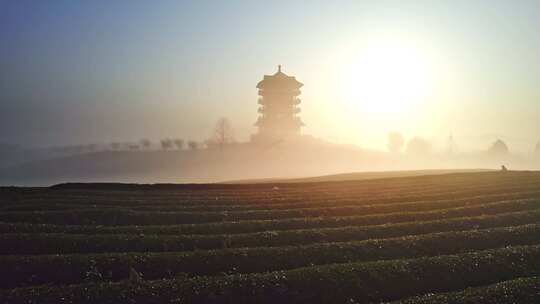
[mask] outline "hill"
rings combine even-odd
[[[303,178],[279,178],[259,179],[247,180],[227,181],[222,183],[231,184],[241,184],[264,183],[295,183],[318,182],[343,181],[347,181],[371,179],[393,178],[432,175],[459,173],[466,173],[485,172],[494,171],[489,169],[429,169],[427,170],[413,170],[391,171],[367,172],[361,172],[345,173]]]
[[[30,185],[45,186],[65,182],[127,182],[150,183],[178,183],[187,182],[208,183],[229,180],[287,176],[292,177],[314,176],[342,172],[348,169],[363,170],[372,164],[380,162],[384,158],[382,154],[362,150],[353,147],[334,145],[314,141],[309,143],[299,144],[282,144],[269,147],[260,145],[240,144],[230,146],[223,149],[209,149],[172,151],[105,151],[68,156],[30,162],[0,169],[0,185]]]
[[[311,182],[331,180],[346,180],[409,176],[455,172],[476,172],[465,168],[500,168],[501,163],[514,170],[523,170],[537,168],[537,163],[533,159],[508,156],[501,158],[490,158],[482,154],[474,155],[425,155],[419,156],[400,154],[399,155],[367,150],[352,146],[331,144],[313,139],[307,139],[302,142],[284,143],[268,146],[245,143],[231,145],[221,149],[208,149],[173,151],[150,150],[146,151],[102,151],[36,160],[0,168],[0,185],[46,186],[66,182],[113,182],[136,183],[214,183],[218,182],[253,183],[282,181],[287,183],[298,182]],[[344,174],[342,172],[365,172]],[[438,170],[445,167],[449,170]]]
[[[537,303],[540,299],[540,172],[514,172],[510,171],[445,174],[344,181],[270,184],[151,185],[139,184],[68,184],[47,188],[0,188],[0,303],[6,303],[379,303],[393,301],[401,303]]]

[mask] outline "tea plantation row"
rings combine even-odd
[[[536,303],[539,297],[540,257],[540,172],[484,172],[356,181],[285,184],[231,185],[142,185],[120,184],[67,184],[46,188],[0,188],[0,303],[378,303]]]

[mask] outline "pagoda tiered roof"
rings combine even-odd
[[[280,90],[278,91],[287,90],[297,90],[303,86],[302,82],[297,81],[295,77],[287,75],[281,71],[281,66],[278,66],[278,71],[273,75],[265,75],[262,81],[257,84],[257,88],[260,90]]]

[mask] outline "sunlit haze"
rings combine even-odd
[[[464,148],[479,149],[498,137],[505,139],[517,150],[528,154],[537,138],[538,96],[540,38],[536,30],[540,25],[540,7],[537,1],[459,1],[445,2],[423,1],[346,1],[274,2],[270,5],[257,1],[214,2],[210,1],[109,2],[99,1],[86,2],[60,1],[49,2],[1,1],[0,6],[1,118],[1,142],[36,145],[76,144],[174,136],[202,139],[210,134],[216,119],[223,116],[229,118],[239,139],[247,140],[255,130],[257,92],[254,85],[266,74],[272,74],[282,63],[284,72],[295,77],[305,84],[302,95],[302,118],[306,125],[303,133],[333,142],[355,144],[366,148],[385,149],[387,132],[397,130],[407,138],[421,136],[442,143],[451,133]]]
[[[271,1],[249,0],[0,0],[0,303],[116,303],[120,304],[179,303],[295,304],[304,303],[499,304],[540,303],[540,0],[277,0]]]

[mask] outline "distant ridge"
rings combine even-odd
[[[360,181],[376,179],[414,177],[425,177],[433,175],[460,174],[493,172],[496,170],[482,169],[470,169],[448,170],[424,170],[402,171],[362,172],[329,175],[303,178],[279,179],[260,179],[233,181],[214,183],[155,183],[151,184],[137,183],[116,183],[112,182],[84,183],[63,183],[54,185],[48,188],[55,190],[91,190],[114,191],[156,191],[197,190],[227,189],[268,188],[268,184],[277,185],[285,185],[311,183],[321,183],[355,181]]]
[[[258,179],[235,180],[222,182],[222,184],[253,184],[276,183],[296,183],[319,182],[347,181],[362,180],[375,179],[419,176],[436,175],[460,173],[470,173],[489,172],[495,170],[489,169],[429,169],[427,170],[415,170],[393,171],[356,172],[327,175],[301,178],[280,178]]]
[[[153,191],[168,191],[185,190],[204,190],[223,189],[246,188],[251,186],[244,184],[231,184],[209,183],[177,183],[179,184],[171,183],[140,184],[138,183],[117,183],[111,182],[109,183],[63,183],[50,186],[49,189],[56,190],[90,190],[113,191],[144,191],[148,190]],[[254,184],[253,187],[260,187],[260,184]]]

